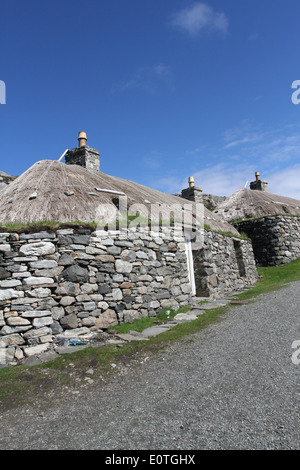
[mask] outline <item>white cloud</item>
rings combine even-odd
[[[191,174],[187,174],[183,177],[167,176],[156,181],[156,187],[160,190],[172,194],[181,193],[181,190],[188,187],[188,177],[193,176],[195,181],[195,185],[201,187],[204,194],[211,194],[221,196],[229,196],[236,191],[245,187],[249,189],[250,182],[255,180],[255,176],[256,166],[252,165],[242,164],[234,168],[225,163],[205,168],[202,170],[196,171]],[[268,181],[269,192],[283,196],[294,198],[300,200],[300,164],[297,164],[284,169],[277,168],[273,173],[261,174],[262,179]]]
[[[282,170],[280,169],[270,175],[267,179],[269,184],[269,191],[273,193],[285,196],[294,198],[300,200],[300,163],[289,167]]]
[[[224,163],[207,167],[203,169],[188,173],[182,176],[178,176],[170,175],[156,180],[155,184],[156,188],[162,191],[173,194],[176,193],[181,193],[181,190],[188,187],[188,180],[189,176],[193,176],[195,181],[195,185],[201,187],[204,193],[207,193],[222,196],[228,196],[237,190],[245,186],[247,177],[249,174],[249,167],[246,168],[242,165],[237,166],[233,171],[232,167]],[[254,176],[254,169],[252,168],[252,173]]]
[[[233,166],[225,162],[223,163],[208,167],[195,172],[194,173],[195,185],[200,187],[203,189],[203,193],[221,196],[228,196],[239,189],[249,185],[249,179],[254,173],[254,168],[244,164],[238,164]]]
[[[225,14],[214,11],[209,5],[201,2],[197,2],[188,7],[173,14],[171,18],[171,24],[172,26],[188,33],[193,36],[204,30],[218,31],[226,34],[228,27],[228,19]]]
[[[193,175],[196,185],[202,188],[204,193],[227,196],[244,187],[249,188],[250,182],[255,180],[255,172],[259,171],[262,179],[268,181],[269,192],[280,195],[294,198],[300,200],[300,123],[295,123],[277,128],[263,129],[257,125],[252,125],[246,119],[241,125],[235,128],[226,130],[221,136],[221,140],[216,139],[215,145],[211,146],[204,143],[186,150],[186,157],[184,165],[175,173],[174,165],[169,173],[165,172],[164,177],[155,179],[154,187],[168,193],[179,193],[188,186],[188,177]]]
[[[118,83],[114,84],[112,88],[112,92],[124,91],[129,90],[138,89],[146,91],[152,93],[156,92],[159,88],[165,88],[171,90],[173,89],[172,76],[170,67],[167,64],[159,63],[153,66],[148,66],[142,67],[137,70],[131,76],[126,79],[122,80]]]

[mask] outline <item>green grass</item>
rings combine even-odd
[[[7,367],[0,369],[0,410],[15,408],[19,406],[35,406],[36,397],[42,399],[46,406],[50,406],[54,399],[68,395],[74,390],[84,390],[86,383],[86,371],[90,368],[94,369],[93,381],[103,381],[120,368],[130,366],[141,361],[144,357],[163,352],[171,341],[192,341],[194,334],[212,324],[222,320],[230,305],[226,306],[207,310],[195,320],[188,323],[178,324],[165,332],[144,341],[133,341],[116,345],[108,345],[101,347],[89,347],[69,354],[65,354],[54,360],[34,366],[27,366]],[[236,296],[240,300],[253,298],[260,294],[284,288],[285,284],[295,281],[300,280],[300,258],[286,265],[258,269],[261,279],[252,289]],[[176,312],[170,308],[163,309],[156,317],[144,318],[131,323],[121,325],[114,327],[114,331],[129,332],[130,330],[141,331],[149,326],[165,322],[179,312],[187,311],[191,308],[188,306]]]
[[[253,221],[260,220],[264,218],[281,217],[294,217],[299,218],[300,216],[299,214],[285,213],[277,213],[273,214],[267,214],[259,216],[251,217],[252,218],[238,219],[230,221],[231,224],[236,225],[244,222],[248,222]]]
[[[176,314],[180,313],[184,313],[191,309],[191,306],[180,308],[180,309],[176,311],[171,308],[172,307],[167,307],[162,310],[154,317],[146,317],[138,319],[130,323],[125,323],[111,327],[109,331],[115,331],[119,333],[129,333],[130,330],[135,330],[133,331],[141,332],[145,329],[154,325],[161,324],[165,323],[168,320],[173,318]]]
[[[245,300],[249,298],[254,297],[260,294],[280,289],[284,287],[286,283],[288,283],[300,280],[300,259],[296,260],[284,265],[268,267],[262,267],[257,269],[259,274],[261,278],[257,284],[250,290],[238,295],[237,298],[241,300]]]
[[[97,227],[97,225],[94,221],[89,223],[87,222],[76,221],[67,223],[62,223],[54,221],[48,220],[44,220],[42,221],[38,221],[25,223],[19,222],[10,222],[0,225],[0,232],[8,231],[9,232],[16,232],[18,233],[23,232],[27,232],[32,233],[43,230],[54,231],[58,229],[67,228],[84,227],[89,228],[94,231]]]
[[[235,234],[229,231],[216,230],[212,229],[209,225],[205,224],[204,225],[204,229],[207,231],[217,233],[224,236],[232,238],[235,238],[243,240],[250,240],[246,233]]]

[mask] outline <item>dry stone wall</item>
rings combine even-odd
[[[285,264],[290,262],[300,257],[300,217],[292,216],[275,215],[256,219],[246,220],[236,224],[236,227],[241,233],[244,232],[251,238],[257,266],[271,266]]]
[[[35,233],[0,233],[0,364],[21,363],[26,358],[52,349],[70,338],[92,339],[98,333],[114,325],[148,316],[154,316],[165,307],[176,309],[191,303],[191,288],[187,263],[186,243],[181,229],[161,227],[154,230],[133,227],[128,230],[112,231],[93,231],[89,228],[66,228],[53,231],[42,231]],[[251,242],[203,230],[200,242],[191,243],[197,295],[203,297],[209,296],[220,297],[231,291],[251,286],[257,279],[257,275]]]
[[[193,253],[195,273],[195,278],[197,290],[197,295],[201,297],[212,296],[220,298],[231,292],[246,289],[250,287],[258,280],[256,265],[252,245],[250,240],[231,237],[227,237],[215,232],[206,232],[202,243],[199,247],[195,244]]]
[[[25,357],[37,354],[52,348],[56,339],[73,336],[87,337],[100,330],[119,323],[132,321],[145,316],[155,316],[157,312],[165,307],[171,307],[176,309],[189,303],[191,290],[188,275],[184,239],[181,233],[173,229],[159,228],[156,232],[147,230],[103,231],[93,232],[89,229],[69,228],[58,230],[53,233],[43,231],[36,233],[0,233],[0,364],[19,362]]]

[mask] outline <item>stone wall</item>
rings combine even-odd
[[[147,316],[155,316],[159,310],[170,306],[176,309],[189,303],[191,290],[187,270],[187,263],[184,240],[181,233],[174,230],[161,228],[157,232],[130,230],[110,232],[103,231],[93,232],[89,229],[59,229],[52,233],[48,232],[28,233],[0,233],[0,364],[17,362],[28,356],[38,354],[53,347],[53,339],[70,335],[87,335],[116,324]]]
[[[258,276],[251,241],[233,237],[224,236],[215,232],[206,232],[201,246],[194,245],[193,251],[195,278],[197,292],[195,293],[200,297],[213,296],[217,298],[221,298],[232,291],[236,291],[251,287],[258,279]]]
[[[251,238],[257,266],[271,266],[289,263],[289,262],[300,257],[300,217],[292,216],[274,215],[276,216],[268,216],[261,218],[243,221],[235,225],[240,233],[245,232]]]
[[[55,341],[70,337],[92,338],[94,334],[119,323],[128,322],[147,316],[154,316],[165,307],[176,309],[191,303],[191,286],[188,275],[186,244],[181,229],[160,227],[156,231],[134,227],[128,230],[112,231],[93,231],[89,228],[70,228],[32,233],[0,233],[0,364],[22,362],[24,358],[55,348]],[[191,243],[194,262],[195,281],[197,290],[196,295],[203,297],[209,296],[220,297],[231,291],[251,286],[257,279],[257,275],[251,242],[204,230],[200,241]]]

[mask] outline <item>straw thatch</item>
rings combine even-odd
[[[277,214],[285,215],[289,214],[296,215],[300,215],[300,201],[292,198],[277,195],[267,192],[257,190],[241,189],[233,194],[218,206],[214,213],[220,216],[225,220],[231,222],[241,220],[248,219]]]
[[[76,165],[67,165],[59,161],[51,160],[43,160],[36,163],[0,192],[1,201],[0,214],[0,224],[15,222],[28,223],[46,221],[51,221],[63,223],[103,221],[107,223],[114,222],[118,205],[122,201],[127,200],[126,210],[132,215],[138,214],[146,220],[150,217],[153,221],[153,210],[163,222],[169,220],[171,216],[176,221],[183,221],[183,212],[192,210],[194,223],[198,212],[196,204],[179,197],[167,194],[127,180],[107,175],[99,171],[95,172]],[[239,234],[232,226],[204,208],[204,224],[209,225],[213,230],[230,231],[235,234]],[[120,206],[121,213],[124,207]],[[191,220],[188,216],[186,220]]]

